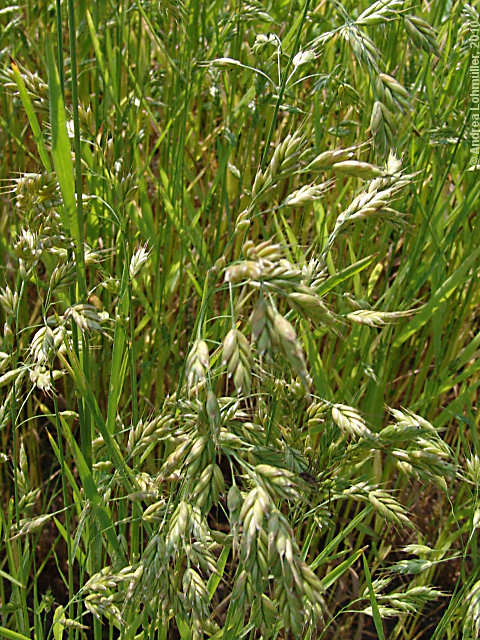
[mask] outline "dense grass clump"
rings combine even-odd
[[[0,636],[15,639],[203,639],[472,639],[480,636],[480,562],[478,554],[480,447],[478,435],[479,335],[478,159],[472,155],[472,61],[478,52],[479,8],[458,0],[413,3],[408,0],[150,2],[146,0],[28,2],[0,8],[0,265],[0,498]]]

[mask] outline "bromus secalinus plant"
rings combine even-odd
[[[480,452],[478,433],[479,335],[478,159],[472,154],[474,67],[478,50],[479,14],[476,2],[395,0],[178,2],[29,0],[0,6],[0,498],[0,636],[10,639],[239,640],[333,639],[472,640],[480,635],[480,560],[478,551]]]

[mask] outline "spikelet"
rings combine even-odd
[[[366,309],[361,309],[348,314],[346,317],[353,322],[379,328],[392,323],[402,318],[411,317],[417,310],[411,310],[392,312],[383,312]]]
[[[212,504],[216,504],[220,495],[224,490],[224,479],[223,474],[219,466],[214,463],[210,463],[203,471],[200,476],[195,480],[195,484],[193,492],[192,499],[199,508],[208,511]]]
[[[333,182],[330,181],[325,183],[308,185],[303,186],[292,193],[282,202],[281,206],[288,207],[303,206],[317,200],[329,189]]]
[[[259,245],[254,245],[252,241],[247,241],[243,247],[243,251],[248,259],[260,261],[267,264],[276,262],[284,257],[284,252],[282,246],[277,243],[273,243],[271,239],[270,239],[257,244]]]
[[[338,162],[333,165],[333,169],[336,171],[364,179],[369,179],[383,175],[383,171],[378,167],[369,163],[352,160],[347,160],[342,162]]]
[[[289,470],[265,464],[260,464],[255,466],[255,472],[257,479],[268,491],[270,495],[280,499],[292,499],[298,497],[298,489],[296,481],[296,476]]]
[[[368,36],[354,24],[350,22],[339,29],[339,34],[351,48],[353,53],[360,64],[379,72],[379,61],[381,61],[381,56],[380,52],[370,37]]]
[[[68,321],[70,317],[82,332],[93,331],[103,332],[105,328],[101,325],[108,317],[108,313],[106,312],[99,313],[95,307],[95,306],[88,304],[78,304],[70,307],[66,310],[63,317],[64,321]]]
[[[251,354],[249,342],[242,332],[234,328],[229,331],[225,337],[223,343],[223,352],[222,356],[224,364],[226,365],[229,376],[233,378],[234,386],[237,393],[242,393],[246,395],[250,392],[251,384]]]
[[[195,627],[193,638],[203,638],[203,633],[199,634],[201,631],[201,623],[203,619],[208,617],[208,612],[209,594],[205,583],[198,572],[191,567],[187,567],[183,575],[182,585],[185,605],[187,610],[191,615],[193,619],[192,621]]]
[[[205,381],[207,372],[209,368],[209,353],[207,344],[204,340],[198,339],[193,344],[186,361],[186,379],[189,390],[192,390],[197,384]]]
[[[192,508],[190,504],[183,500],[181,500],[177,506],[170,519],[168,533],[165,541],[166,549],[170,554],[174,549],[179,549],[189,536],[192,525],[191,517],[192,515]]]
[[[385,23],[397,18],[398,18],[403,7],[404,0],[378,0],[372,3],[367,9],[365,9],[355,21],[356,24],[360,26],[371,26]]]
[[[252,260],[246,260],[236,264],[232,265],[226,269],[225,276],[225,282],[237,283],[247,280],[259,280],[262,275],[261,265],[257,262]]]
[[[414,527],[408,516],[405,509],[391,494],[384,490],[374,486],[370,485],[366,482],[359,482],[344,490],[342,495],[347,496],[363,501],[368,501],[374,508],[377,512],[387,520],[399,526]]]
[[[375,85],[378,97],[391,111],[398,109],[403,113],[408,110],[410,106],[409,99],[410,97],[408,91],[393,76],[383,73],[379,73],[375,81]]]
[[[386,170],[383,176],[376,178],[369,183],[368,188],[357,195],[347,209],[338,216],[334,229],[329,238],[329,247],[333,243],[338,234],[345,224],[356,220],[381,214],[390,216],[399,217],[400,213],[389,206],[390,204],[409,183],[413,176],[412,174],[402,174],[400,167],[400,162],[393,153],[390,153],[386,165]]]
[[[373,434],[367,426],[363,418],[355,408],[341,404],[334,404],[332,407],[332,418],[335,423],[344,433],[351,435],[357,438],[362,437],[367,437],[372,438]]]
[[[473,638],[480,636],[480,580],[474,583],[468,593],[465,601],[467,606],[464,624],[464,632],[467,633],[469,632],[474,634]]]
[[[435,30],[429,23],[415,15],[408,14],[404,16],[404,22],[407,35],[415,45],[428,53],[432,53],[438,57],[441,56],[437,41],[437,35]]]
[[[33,73],[23,66],[13,62],[12,66],[5,66],[0,76],[4,87],[18,95],[18,86],[15,77],[14,67],[16,67],[20,73],[27,92],[29,96],[35,104],[35,108],[48,112],[48,86],[40,77],[37,72]]]
[[[63,344],[66,332],[65,326],[60,326],[52,330],[50,326],[46,325],[37,330],[31,339],[30,346],[30,352],[33,359],[37,364],[43,364],[51,360],[58,350]]]
[[[18,293],[12,291],[7,284],[4,289],[0,289],[0,305],[3,309],[6,316],[13,318],[15,318],[18,301]]]
[[[271,315],[269,311],[270,308],[263,296],[259,298],[256,304],[251,317],[252,339],[260,356],[271,350],[273,329]]]
[[[374,102],[370,122],[370,129],[373,135],[375,144],[382,154],[385,154],[388,149],[392,144],[394,137],[394,132],[396,128],[394,116],[384,103],[378,100]]]
[[[323,301],[319,297],[312,288],[305,288],[288,294],[287,298],[292,307],[302,314],[305,317],[316,323],[324,324],[337,333],[338,329],[338,322],[336,317]]]
[[[251,222],[249,216],[249,210],[244,210],[239,213],[236,219],[234,232],[236,236],[237,235],[246,231],[250,225]]]
[[[130,262],[129,269],[129,275],[132,280],[137,276],[141,269],[148,259],[150,252],[147,245],[145,245],[137,248],[133,254]]]
[[[335,149],[322,152],[317,156],[307,165],[303,171],[304,173],[325,170],[331,168],[334,164],[348,160],[351,160],[354,156],[354,151],[359,147],[353,146],[345,149]]]
[[[309,377],[307,372],[303,350],[297,337],[295,330],[289,321],[275,310],[271,309],[269,310],[272,326],[272,336],[275,344],[279,346],[281,351],[288,361],[297,375],[299,375],[306,388],[309,386]]]
[[[299,169],[299,163],[300,157],[305,145],[305,142],[302,136],[298,134],[287,135],[283,141],[276,146],[270,162],[263,172],[261,168],[257,171],[252,188],[252,202],[249,209],[262,198],[265,198],[268,193],[282,177]]]
[[[257,486],[248,493],[244,501],[239,516],[240,520],[243,524],[243,538],[242,543],[246,549],[247,555],[249,555],[258,532],[262,528],[264,520],[268,515],[272,507],[270,498],[266,490],[259,486]]]
[[[139,420],[138,424],[130,430],[127,445],[127,452],[132,455],[140,455],[147,449],[153,446],[171,434],[174,423],[173,416],[165,413],[145,422]]]

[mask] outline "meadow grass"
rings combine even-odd
[[[86,0],[48,3],[29,0],[0,7],[0,316],[0,496],[0,636],[17,640],[94,638],[214,640],[309,638],[472,639],[480,636],[480,560],[478,552],[480,457],[478,426],[479,349],[477,273],[480,265],[477,162],[470,154],[470,69],[479,8],[459,0],[414,3],[407,0],[172,2]]]

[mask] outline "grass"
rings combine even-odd
[[[63,2],[28,2],[0,8],[0,263],[0,390],[1,495],[0,636],[19,639],[177,638],[184,640],[387,638],[394,640],[478,638],[480,631],[480,561],[478,553],[480,454],[478,434],[479,266],[476,161],[470,154],[470,75],[479,8],[459,1],[297,2]]]

